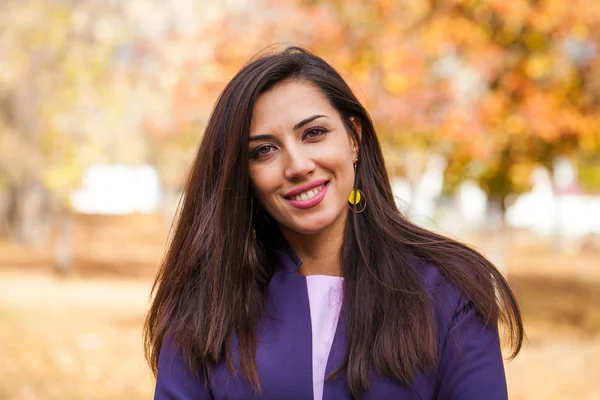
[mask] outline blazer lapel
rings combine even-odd
[[[327,376],[341,365],[344,359],[346,348],[346,336],[343,309],[341,310],[338,321],[327,363],[325,376]],[[323,400],[349,399],[346,386],[345,374],[341,373],[335,380],[331,381],[326,380],[324,384],[323,395]]]
[[[263,386],[264,399],[313,399],[312,366],[312,336],[310,310],[306,280],[305,276],[295,273],[301,264],[299,259],[283,239],[273,255],[277,259],[275,272],[269,284],[269,309],[264,319],[256,354],[259,375]]]

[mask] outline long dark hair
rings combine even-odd
[[[349,391],[356,398],[368,389],[370,368],[408,387],[417,370],[426,370],[435,364],[437,349],[436,324],[431,301],[418,275],[418,264],[431,263],[474,304],[483,319],[494,324],[504,322],[513,358],[519,352],[523,338],[523,324],[515,298],[502,274],[483,256],[464,244],[424,229],[410,222],[397,209],[373,124],[367,112],[338,73],[322,59],[301,48],[291,46],[283,51],[256,59],[241,69],[225,88],[217,102],[207,126],[185,188],[185,193],[168,251],[154,283],[154,299],[146,321],[144,334],[147,359],[156,374],[160,349],[166,334],[176,343],[191,371],[200,375],[222,360],[234,368],[229,346],[232,334],[237,334],[242,374],[258,392],[260,387],[255,361],[256,325],[262,314],[273,269],[266,256],[277,233],[277,225],[253,198],[248,169],[248,138],[253,107],[258,97],[279,83],[294,80],[311,82],[317,86],[339,113],[348,131],[358,139],[359,135],[349,118],[354,116],[361,126],[356,184],[368,199],[368,205],[362,214],[353,213],[345,228],[341,265],[344,278],[343,313],[348,337],[345,359],[331,377],[345,372]]]

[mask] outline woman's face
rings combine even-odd
[[[304,234],[318,233],[337,223],[343,224],[348,216],[347,200],[353,187],[354,177],[353,163],[358,154],[356,142],[347,131],[338,112],[331,105],[315,84],[303,81],[293,81],[279,84],[258,98],[253,111],[249,137],[249,173],[254,192],[264,209],[285,229]]]

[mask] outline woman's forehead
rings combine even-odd
[[[300,121],[313,115],[324,115],[332,117],[336,112],[327,99],[317,86],[309,82],[301,81],[292,81],[283,83],[264,93],[257,99],[252,114],[251,131],[258,129],[266,129],[277,126],[291,128]]]

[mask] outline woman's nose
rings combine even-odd
[[[293,149],[292,151],[288,151],[287,158],[286,156],[285,175],[286,179],[293,180],[300,180],[307,177],[315,168],[315,164],[308,152],[301,149]]]

